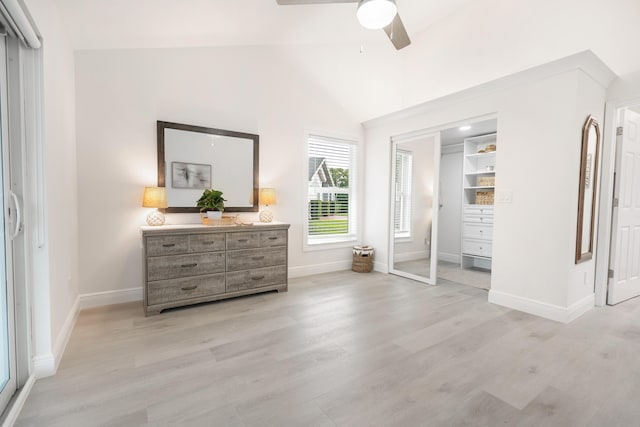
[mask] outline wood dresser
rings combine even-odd
[[[184,225],[142,226],[144,287],[144,307],[146,316],[158,314],[164,309],[274,290],[281,292],[288,290],[287,273],[287,249],[289,224],[270,223],[247,226],[224,226]]]

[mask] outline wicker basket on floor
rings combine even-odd
[[[353,256],[352,269],[354,272],[365,273],[371,272],[373,268],[373,259],[374,249],[369,246],[354,246],[353,251]]]

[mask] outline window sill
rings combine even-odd
[[[402,236],[396,236],[393,240],[397,243],[409,243],[413,242],[413,240],[412,236],[404,236],[400,235]]]
[[[348,236],[346,237],[336,237],[318,238],[311,241],[306,241],[303,247],[303,252],[326,250],[337,248],[351,247],[355,245],[357,238],[354,236]]]

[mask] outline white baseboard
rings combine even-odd
[[[35,356],[32,359],[33,374],[37,380],[38,379],[43,378],[55,375],[56,369],[56,361],[52,352],[41,355]]]
[[[394,254],[394,258],[395,262],[401,262],[417,260],[427,258],[429,254],[426,250],[419,251],[410,252],[402,253],[398,253]]]
[[[444,253],[440,252],[442,253],[438,253],[438,260],[440,261],[444,261],[459,264],[461,263],[461,255],[459,254]]]
[[[29,395],[36,380],[35,375],[31,374],[22,388],[18,390],[14,400],[9,409],[2,423],[2,427],[11,427],[15,424],[24,405]]]
[[[386,262],[374,261],[374,263],[373,267],[374,271],[388,274],[389,272],[388,264]]]
[[[137,288],[132,288],[120,290],[108,291],[94,293],[82,294],[80,296],[80,310],[88,308],[137,301],[141,301],[143,298],[143,290],[142,286]]]
[[[341,261],[328,263],[318,264],[296,267],[289,267],[288,272],[289,278],[305,277],[306,276],[337,271],[350,270],[352,266],[352,259],[347,261]]]
[[[51,352],[32,357],[32,374],[38,379],[55,375],[76,322],[79,311],[79,305],[80,297],[76,297],[74,302],[56,339],[55,343]]]
[[[53,354],[55,365],[54,374],[57,369],[71,335],[77,319],[79,311],[79,305],[80,297],[77,296],[70,310],[53,347]]]
[[[595,296],[592,294],[567,307],[560,306],[537,301],[509,294],[494,290],[489,291],[488,301],[492,303],[552,320],[564,323],[568,323],[574,320],[595,306]]]

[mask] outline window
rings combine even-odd
[[[355,205],[354,200],[355,196],[356,172],[356,142],[314,135],[308,135],[308,145],[307,204],[306,241],[308,245],[354,241],[356,237]]]
[[[413,156],[410,151],[402,150],[396,150],[395,178],[395,204],[394,227],[396,238],[411,238],[411,210],[412,188],[412,168]]]

